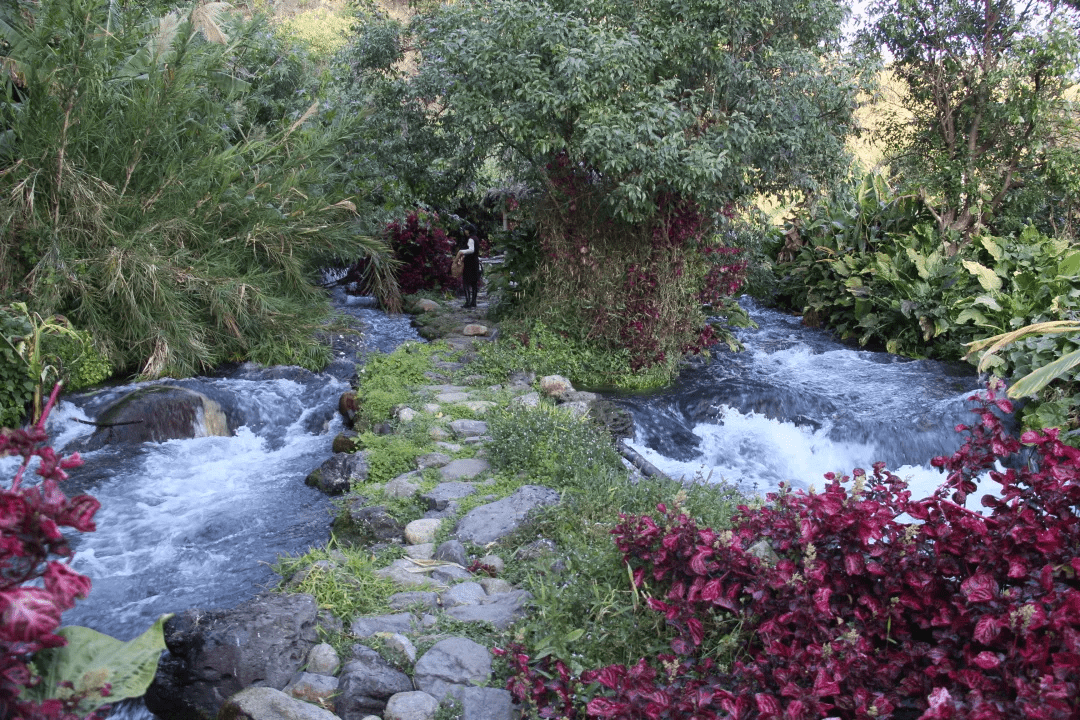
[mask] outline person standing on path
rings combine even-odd
[[[480,264],[478,243],[473,236],[469,234],[465,247],[458,252],[464,256],[462,279],[465,295],[465,303],[462,308],[475,308],[477,302],[478,286],[480,274]]]

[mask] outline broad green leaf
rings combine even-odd
[[[1002,280],[990,269],[975,261],[964,260],[962,262],[965,268],[972,274],[976,276],[981,286],[988,292],[999,292],[1002,286]]]
[[[978,297],[974,302],[974,304],[982,305],[996,311],[1002,311],[1001,305],[993,298],[990,296],[984,295]]]
[[[989,324],[984,314],[973,308],[970,307],[963,310],[957,317],[955,321],[958,325],[963,324],[970,320],[974,322],[977,325],[987,325]]]
[[[1069,277],[1076,276],[1080,271],[1080,250],[1067,255],[1059,262],[1057,270],[1058,275]]]
[[[40,701],[70,695],[71,689],[59,686],[63,682],[71,682],[76,692],[89,691],[88,697],[79,704],[78,711],[83,716],[103,705],[142,696],[153,680],[161,653],[165,650],[163,625],[173,615],[167,614],[161,616],[146,632],[131,641],[125,642],[85,627],[71,626],[61,628],[57,633],[67,639],[67,646],[47,649],[37,654],[33,662],[35,672],[43,678],[38,685],[24,690],[24,695],[29,699]],[[112,685],[108,698],[93,692],[106,684]]]
[[[1034,395],[1051,382],[1063,376],[1075,367],[1080,364],[1080,348],[1064,355],[1052,362],[1036,370],[1020,379],[1009,388],[1008,395],[1013,398]]]
[[[930,275],[927,263],[927,258],[918,253],[914,248],[908,247],[906,250],[908,256],[915,265],[920,278],[924,279],[928,279]]]
[[[980,237],[980,241],[983,246],[994,259],[996,261],[1001,261],[1003,254],[1003,250],[992,237],[984,235],[985,236]]]

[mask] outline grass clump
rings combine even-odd
[[[291,588],[294,592],[312,594],[321,609],[327,610],[346,623],[359,616],[388,611],[387,599],[399,590],[392,582],[375,576],[373,571],[382,565],[368,549],[347,547],[332,538],[327,547],[313,549],[300,557],[280,557],[273,571],[295,583]]]
[[[631,354],[627,349],[604,349],[596,345],[576,340],[568,334],[559,332],[538,321],[531,325],[519,324],[517,328],[507,323],[499,340],[484,346],[478,353],[478,361],[469,369],[504,381],[514,371],[533,371],[539,376],[557,374],[565,376],[578,388],[643,390],[665,386],[673,379],[677,366],[676,360],[655,364],[647,368],[634,369]]]
[[[370,424],[383,421],[391,416],[395,407],[413,401],[416,396],[416,386],[426,381],[425,372],[430,371],[432,355],[442,349],[438,344],[406,343],[391,353],[372,355],[358,372],[359,386],[357,390],[358,418]]]

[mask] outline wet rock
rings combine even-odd
[[[336,453],[306,477],[305,482],[308,486],[315,487],[328,495],[340,495],[348,492],[354,482],[361,483],[367,480],[369,470],[366,451],[355,453]]]
[[[459,521],[454,533],[459,540],[481,546],[485,546],[502,538],[517,530],[525,521],[529,513],[540,507],[553,505],[559,502],[559,493],[549,488],[533,485],[526,485],[518,489],[513,495],[498,501],[475,508]]]
[[[312,647],[317,644],[316,625],[318,607],[314,597],[305,594],[260,596],[233,609],[205,611],[194,609],[176,615],[165,623],[165,640],[168,652],[159,663],[157,674],[145,697],[147,708],[162,720],[187,720],[193,717],[215,717],[226,700],[240,691],[256,683],[279,690],[285,687],[305,661]]]
[[[337,453],[353,453],[357,448],[356,442],[357,434],[355,431],[345,431],[335,436],[332,445],[332,452]]]
[[[203,394],[185,388],[166,385],[151,385],[131,392],[107,407],[95,421],[108,427],[99,427],[80,447],[81,451],[93,451],[109,445],[133,445],[145,442],[163,442],[167,440],[214,436],[230,436],[234,430],[220,404]]]
[[[635,434],[633,419],[628,410],[608,400],[599,400],[590,404],[589,414],[591,418],[606,427],[613,438],[633,438]]]

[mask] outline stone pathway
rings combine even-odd
[[[434,636],[440,616],[506,630],[530,611],[531,594],[500,579],[506,561],[488,548],[520,528],[534,510],[560,502],[557,490],[526,484],[507,497],[493,497],[461,516],[460,501],[484,493],[491,470],[483,446],[489,439],[487,423],[481,419],[438,420],[454,404],[480,419],[496,406],[491,388],[452,384],[451,378],[462,374],[475,343],[492,339],[498,331],[482,322],[487,298],[474,310],[428,310],[441,315],[440,332],[451,347],[465,352],[463,361],[438,358],[415,407],[398,408],[392,429],[402,430],[415,420],[427,422],[436,449],[418,458],[416,468],[385,483],[382,494],[390,498],[415,498],[427,508],[424,516],[403,526],[383,506],[371,504],[366,498],[345,496],[350,520],[380,543],[401,543],[406,555],[375,572],[401,589],[388,600],[393,614],[347,618],[348,633],[357,640],[344,659],[330,645],[318,642],[316,630],[344,631],[342,621],[318,609],[311,595],[267,594],[228,611],[186,611],[165,625],[168,650],[146,700],[150,710],[166,720],[211,717],[259,720],[432,720],[447,702],[456,702],[462,720],[515,720],[521,716],[506,689],[488,686],[492,679],[491,649],[463,636]],[[535,376],[521,374],[499,390],[514,403],[536,408],[544,394],[575,415],[585,415],[596,395],[576,392],[567,380],[558,376],[544,377],[534,391]],[[352,484],[366,482],[369,470],[364,452],[336,452],[352,445],[348,436],[334,440],[335,453],[306,480],[332,496],[347,493]],[[285,584],[294,587],[309,573],[331,571],[348,559],[330,552],[331,557],[299,572]],[[422,471],[437,469],[440,483],[421,493]],[[433,542],[448,521],[455,523],[444,543]],[[469,445],[477,446],[471,457],[454,459],[454,455]],[[434,641],[429,650],[418,655],[416,645]],[[347,401],[340,408],[348,418]]]

